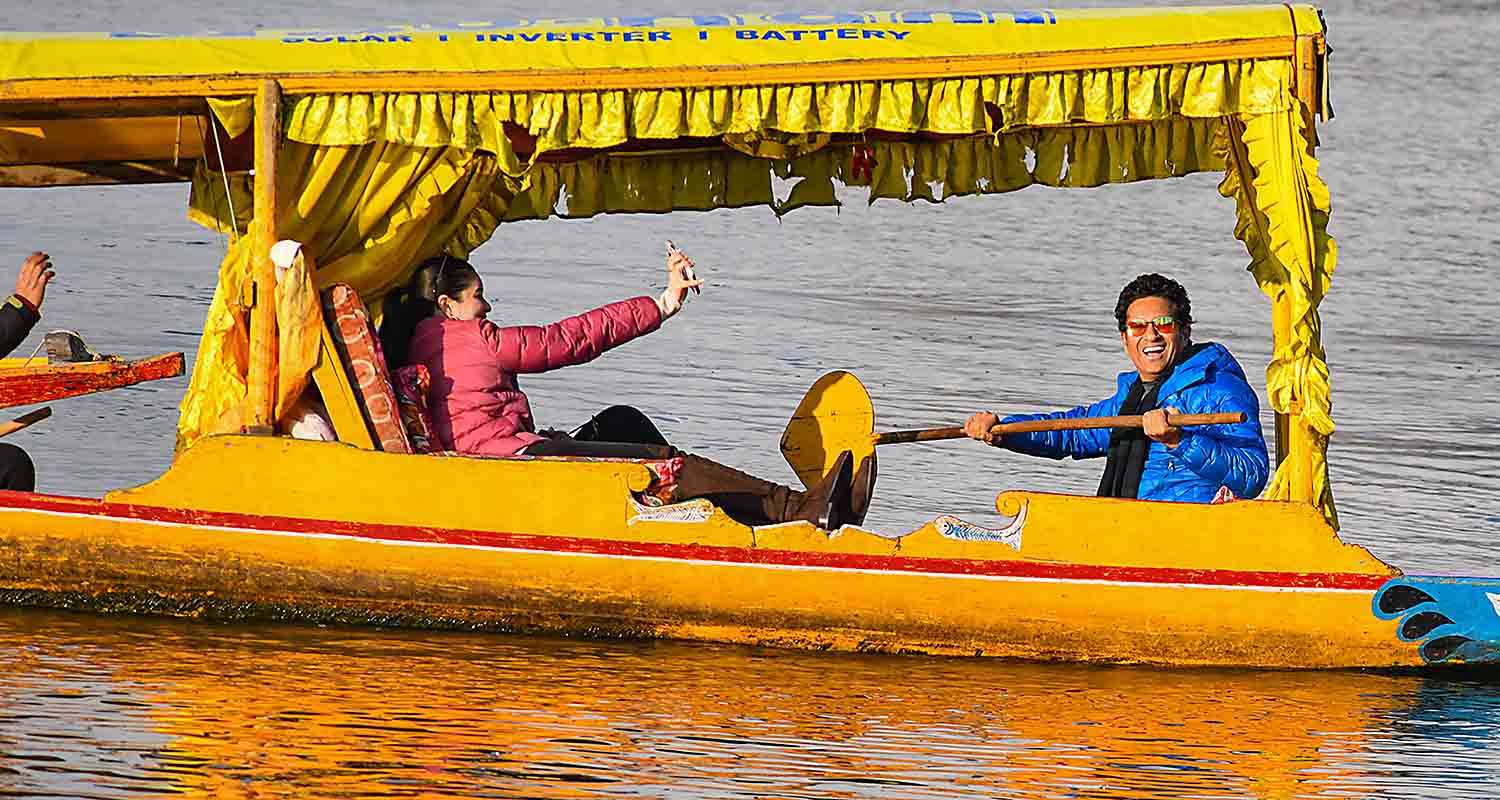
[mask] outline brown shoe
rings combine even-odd
[[[847,523],[853,474],[852,455],[845,450],[836,458],[832,467],[819,483],[803,493],[794,493],[786,505],[786,512],[780,521],[808,521],[825,530],[833,531]]]
[[[862,525],[871,503],[878,470],[876,455],[873,449],[869,456],[864,459],[855,471],[853,476],[848,508],[845,515],[845,524]]]

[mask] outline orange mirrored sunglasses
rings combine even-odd
[[[1176,318],[1170,315],[1166,315],[1147,320],[1126,320],[1126,328],[1130,336],[1137,337],[1145,335],[1149,326],[1154,326],[1159,333],[1165,336],[1173,334],[1177,327]]]

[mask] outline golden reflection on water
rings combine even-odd
[[[0,621],[0,790],[28,798],[88,785],[95,796],[133,796],[142,791],[208,797],[500,796],[849,797],[1381,797],[1392,781],[1377,751],[1421,702],[1425,679],[1371,675],[1179,671],[1010,664],[987,661],[835,656],[692,645],[559,641],[497,636],[279,627],[248,628],[6,610]]]

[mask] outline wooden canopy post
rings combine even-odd
[[[276,157],[280,136],[281,87],[275,79],[261,82],[256,94],[254,152],[254,234],[252,238],[250,314],[250,352],[247,394],[248,409],[246,433],[269,434],[273,431],[278,342],[275,314],[275,268],[270,256],[270,248],[277,241],[276,218]]]

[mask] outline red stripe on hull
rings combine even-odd
[[[161,523],[235,528],[276,533],[335,535],[380,542],[405,542],[606,556],[640,557],[775,566],[1034,579],[1199,585],[1256,588],[1375,590],[1389,580],[1389,576],[1351,573],[1312,573],[1113,566],[1009,560],[952,559],[778,550],[760,548],[622,541],[588,538],[364,523],[108,503],[99,500],[0,491],[0,508],[15,508]]]

